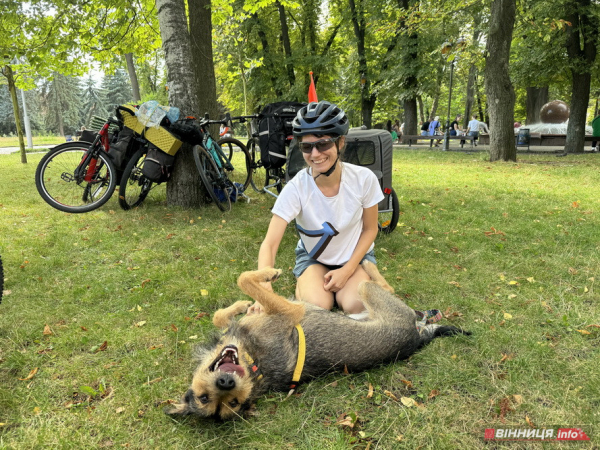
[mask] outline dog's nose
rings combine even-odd
[[[221,390],[230,390],[234,388],[235,386],[235,381],[233,377],[229,374],[227,373],[223,373],[225,374],[220,375],[216,382],[217,388]]]

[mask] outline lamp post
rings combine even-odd
[[[456,60],[456,55],[454,55],[451,60],[450,65],[449,95],[448,106],[448,110],[445,129],[444,136],[443,151],[448,151],[449,147],[449,143],[450,121],[452,94],[453,78],[453,74],[454,64]],[[456,42],[452,42],[446,41],[442,46],[441,52],[444,56],[451,52],[454,47],[458,50],[462,49],[466,44],[466,40],[461,37]]]

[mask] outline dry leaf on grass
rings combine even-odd
[[[369,383],[368,390],[367,398],[372,398],[374,393],[374,389],[371,383]]]
[[[53,333],[49,325],[47,324],[46,323],[43,331],[43,335],[49,336],[47,335],[53,335]]]
[[[32,369],[26,378],[19,378],[19,380],[24,381],[31,380],[37,373],[39,369],[37,367],[33,369]]]

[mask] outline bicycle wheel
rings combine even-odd
[[[85,167],[81,167],[80,174],[76,176],[76,171],[88,154],[90,143],[70,142],[55,147],[42,158],[36,170],[35,179],[36,186],[42,198],[51,206],[64,212],[79,213],[88,212],[100,207],[109,200],[115,189],[117,181],[117,172],[112,161],[104,151],[99,149],[96,158],[90,158]]]
[[[220,147],[231,163],[234,169],[232,170],[226,170],[227,176],[232,182],[241,184],[246,189],[250,183],[251,175],[251,158],[245,145],[238,140],[231,138],[225,138],[218,141],[217,143]]]
[[[137,150],[128,162],[124,170],[119,189],[119,203],[123,210],[128,210],[134,208],[142,204],[153,186],[153,182],[149,180],[143,175],[142,170],[143,164],[146,157],[147,147],[143,147]]]
[[[230,193],[233,186],[226,177],[223,172],[221,172],[213,159],[203,147],[199,145],[194,145],[193,150],[194,159],[201,179],[211,200],[223,211],[229,211],[231,207]]]
[[[268,171],[264,167],[260,159],[260,149],[257,144],[256,139],[252,139],[248,141],[248,149],[250,154],[251,160],[251,184],[254,190],[259,193],[264,193],[264,188],[268,181]]]
[[[390,198],[388,198],[388,203],[390,203],[389,201],[391,198],[391,211],[379,213],[378,222],[379,231],[384,234],[388,234],[392,232],[396,227],[398,222],[399,216],[399,203],[397,195],[394,189],[391,188]]]

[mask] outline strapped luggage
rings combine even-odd
[[[292,132],[292,127],[291,123],[300,108],[306,105],[305,103],[293,102],[277,102],[266,105],[259,115],[258,131],[259,133],[259,144],[261,152],[261,161],[266,169],[283,167],[286,162],[286,144],[291,140]]]
[[[152,144],[149,144],[149,146],[147,154],[143,164],[142,171],[143,175],[152,182],[160,183],[168,181],[170,178],[174,164],[175,156],[169,154],[161,150]]]
[[[132,155],[134,130],[124,127],[118,134],[115,141],[110,144],[108,154],[112,159],[117,170],[120,171],[124,170],[125,166]]]

